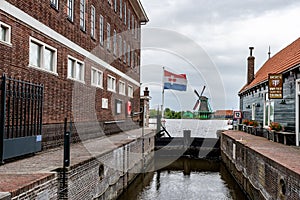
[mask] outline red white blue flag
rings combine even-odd
[[[182,91],[186,91],[187,89],[187,81],[186,74],[175,74],[166,70],[164,70],[164,89],[168,89]]]

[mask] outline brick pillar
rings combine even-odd
[[[250,56],[248,58],[248,69],[247,73],[248,71],[247,76],[247,84],[250,84],[254,79],[255,78],[254,71],[255,58],[252,54],[254,47],[249,47],[250,51]]]

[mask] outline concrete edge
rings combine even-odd
[[[7,192],[0,192],[0,200],[11,200],[11,193]]]

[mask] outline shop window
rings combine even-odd
[[[69,56],[68,59],[68,78],[71,79],[82,82],[84,82],[84,63],[76,59]]]
[[[108,91],[116,92],[116,78],[111,76],[108,76],[107,82],[108,81],[107,85],[109,85],[107,87]]]
[[[40,41],[33,38],[30,38],[30,46],[29,65],[32,67],[47,71],[47,72],[56,73],[57,71],[56,67],[57,59],[57,50],[54,48]]]
[[[103,88],[103,72],[97,69],[92,67],[91,74],[91,85],[94,86],[98,87]]]
[[[11,44],[11,26],[8,25],[2,22],[0,22],[0,41],[7,44]]]
[[[125,95],[125,82],[121,81],[119,81],[119,94],[124,95]]]

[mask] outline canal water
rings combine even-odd
[[[155,157],[151,166],[153,166],[152,173],[151,171],[140,175],[119,198],[118,200],[203,200],[246,200],[247,198],[221,161],[216,161],[201,159],[195,159],[184,157],[177,159],[165,157]],[[227,121],[221,120],[208,120],[204,121],[200,120],[167,120],[165,125],[171,136],[178,137],[182,136],[183,130],[191,130],[193,137],[200,137],[215,138],[217,130],[228,128]]]
[[[133,181],[129,187],[117,200],[195,200],[246,200],[247,198],[225,167],[221,161],[212,161],[200,159],[181,158],[166,167],[153,172],[151,172],[139,175],[137,179]],[[162,160],[167,158],[156,158],[155,163],[165,162]]]

